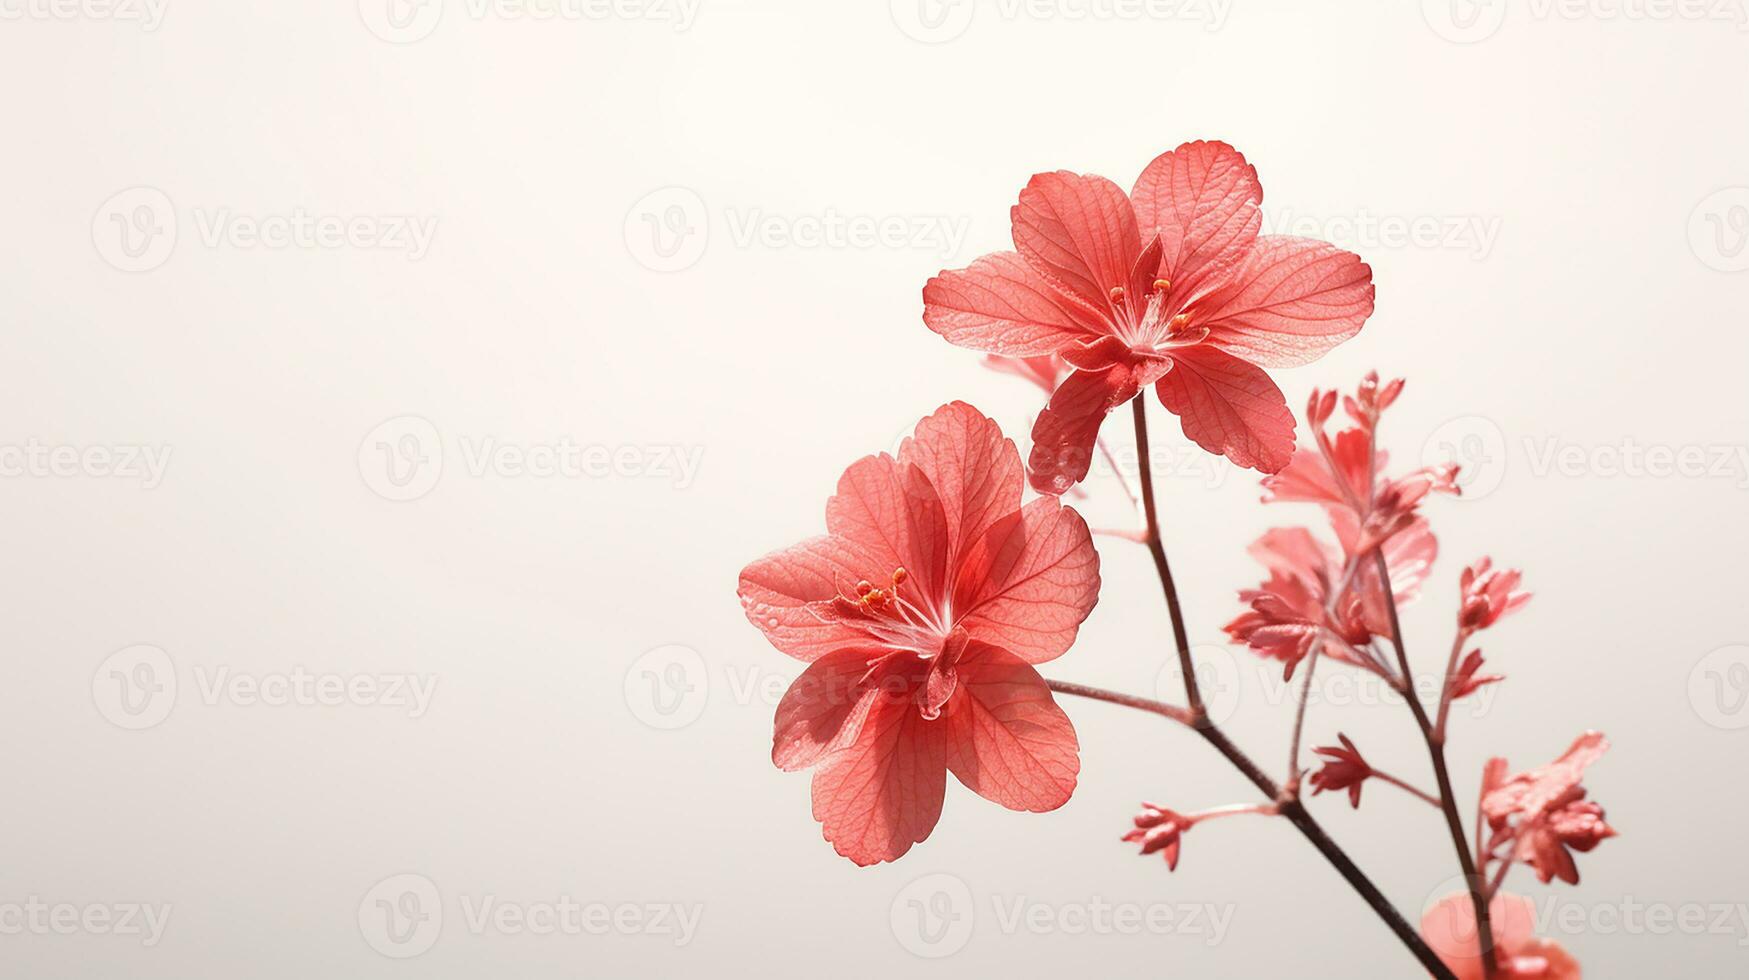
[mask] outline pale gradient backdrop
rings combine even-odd
[[[1384,437],[1404,463],[1449,449],[1475,468],[1471,499],[1430,505],[1446,554],[1406,626],[1421,670],[1442,662],[1461,564],[1484,553],[1526,569],[1535,603],[1484,639],[1507,684],[1457,717],[1452,758],[1467,815],[1487,755],[1540,765],[1591,726],[1616,744],[1587,782],[1623,835],[1581,858],[1582,886],[1544,888],[1513,874],[1592,977],[1740,975],[1749,963],[1749,862],[1742,839],[1749,724],[1749,398],[1749,44],[1740,5],[1087,0],[625,0],[603,3],[0,0],[0,79],[5,87],[0,464],[4,806],[0,806],[0,972],[10,977],[1411,977],[1413,962],[1291,828],[1257,819],[1199,827],[1176,874],[1117,841],[1139,799],[1191,808],[1250,799],[1247,786],[1197,739],[1156,719],[1089,702],[1068,703],[1084,744],[1081,789],[1058,813],[1012,815],[955,786],[934,836],[896,865],[861,871],[834,855],[809,815],[807,777],[776,772],[767,759],[773,698],[799,669],[744,622],[733,588],[742,563],[821,529],[823,502],[841,469],[949,398],[970,399],[1023,439],[1040,396],[923,328],[918,291],[929,274],[1005,245],[1008,207],[1031,172],[1068,167],[1128,182],[1153,155],[1189,138],[1228,139],[1259,167],[1273,229],[1333,238],[1373,264],[1379,305],[1363,334],[1314,366],[1277,375],[1291,402],[1375,368],[1411,379]],[[1236,738],[1279,772],[1292,710],[1273,671],[1221,646],[1219,628],[1258,573],[1242,547],[1268,524],[1311,515],[1259,507],[1256,481],[1192,453],[1161,411],[1164,515],[1202,664],[1221,683]],[[1104,539],[1105,590],[1076,647],[1046,674],[1150,694],[1167,664],[1167,621],[1143,551]],[[1457,871],[1438,815],[1380,787],[1357,814],[1327,795],[1312,808],[1413,919]],[[1330,671],[1308,725],[1315,743],[1347,731],[1378,764],[1429,782],[1408,711]],[[1127,508],[1108,477],[1080,504],[1096,524],[1122,524]]]

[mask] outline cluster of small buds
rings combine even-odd
[[[1490,628],[1505,616],[1523,606],[1531,597],[1530,593],[1517,590],[1522,578],[1518,570],[1494,569],[1490,558],[1484,557],[1464,570],[1460,579],[1462,603],[1459,615],[1459,627],[1467,634]]]
[[[1170,870],[1175,870],[1179,859],[1182,835],[1195,823],[1195,819],[1152,803],[1144,803],[1142,811],[1134,817],[1134,828],[1121,838],[1127,842],[1140,842],[1142,855],[1162,852]]]

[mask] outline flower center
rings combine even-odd
[[[1116,336],[1133,350],[1150,353],[1199,343],[1209,335],[1206,328],[1193,326],[1194,310],[1169,308],[1171,281],[1162,277],[1153,282],[1145,297],[1134,296],[1122,286],[1113,286],[1109,292],[1113,313],[1112,320]]]
[[[858,625],[880,644],[896,651],[908,651],[924,659],[937,655],[950,632],[951,614],[946,608],[936,612],[934,604],[908,598],[900,589],[911,579],[906,569],[900,566],[892,571],[886,584],[877,586],[867,580],[859,580],[854,587],[854,597],[840,596],[840,602],[848,606],[859,621]]]

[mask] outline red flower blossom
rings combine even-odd
[[[1468,633],[1490,628],[1506,615],[1522,607],[1531,597],[1531,593],[1516,591],[1522,576],[1518,570],[1493,569],[1490,558],[1484,557],[1463,571],[1460,581],[1462,603],[1459,618],[1460,628]]]
[[[1265,533],[1248,550],[1271,574],[1258,588],[1240,591],[1240,599],[1250,608],[1224,627],[1231,638],[1266,657],[1283,661],[1286,678],[1320,640],[1326,641],[1324,655],[1387,676],[1367,647],[1375,637],[1389,633],[1388,612],[1376,570],[1351,552],[1339,553],[1321,543],[1304,528],[1277,528]],[[1437,555],[1438,543],[1425,520],[1419,520],[1384,544],[1384,551],[1395,595],[1400,604],[1415,598]]]
[[[1580,964],[1558,944],[1535,934],[1535,905],[1527,898],[1500,893],[1489,903],[1489,917],[1496,950],[1496,977],[1544,980],[1581,980]],[[1472,899],[1465,891],[1441,898],[1423,917],[1420,929],[1422,936],[1460,980],[1483,980],[1484,972]]]
[[[1358,809],[1364,781],[1374,775],[1374,771],[1347,737],[1339,732],[1338,737],[1343,745],[1314,748],[1314,752],[1325,758],[1324,766],[1310,776],[1314,796],[1326,790],[1340,791],[1346,789],[1353,808]]]
[[[1487,851],[1490,855],[1506,844],[1512,844],[1511,857],[1532,866],[1543,884],[1556,878],[1573,885],[1580,879],[1570,851],[1586,852],[1616,833],[1605,821],[1601,806],[1585,800],[1586,792],[1581,783],[1585,769],[1608,750],[1608,742],[1600,732],[1588,732],[1578,738],[1560,758],[1546,766],[1504,778],[1506,759],[1490,759],[1484,770],[1481,810],[1493,833]]]
[[[1059,356],[1053,354],[1033,357],[1016,358],[987,353],[984,359],[985,366],[992,370],[1020,377],[1041,388],[1048,394],[1054,391],[1064,375],[1071,369]]]
[[[989,418],[957,401],[921,421],[896,454],[865,457],[847,469],[826,509],[827,534],[753,562],[740,575],[739,593],[748,617],[778,649],[810,665],[781,700],[775,719],[773,762],[787,772],[814,766],[813,813],[839,853],[862,865],[894,859],[927,837],[939,818],[949,769],[974,792],[1014,810],[1046,811],[1064,804],[1074,787],[1079,766],[1076,734],[1034,666],[1065,653],[1097,598],[1100,565],[1084,521],[1052,497],[1020,505],[1023,480],[1018,452]]]
[[[1144,856],[1161,851],[1170,870],[1175,870],[1179,859],[1182,835],[1195,823],[1194,819],[1152,803],[1144,803],[1142,812],[1134,818],[1134,828],[1125,834],[1122,839],[1127,842],[1138,842],[1142,845],[1140,852]]]
[[[1450,682],[1450,691],[1449,700],[1456,701],[1468,696],[1484,686],[1504,680],[1504,675],[1492,674],[1478,674],[1485,661],[1479,648],[1468,653],[1454,672]]]
[[[1316,240],[1260,234],[1262,190],[1254,169],[1225,142],[1193,142],[1161,155],[1147,166],[1128,195],[1108,179],[1063,171],[1034,175],[1011,212],[1014,251],[988,254],[964,269],[943,272],[924,286],[924,323],[956,345],[1016,358],[1060,354],[1075,370],[1062,382],[1035,423],[1029,468],[1032,485],[1041,492],[1059,495],[1086,476],[1103,417],[1150,384],[1193,442],[1240,465],[1275,473],[1293,454],[1294,421],[1279,390],[1262,368],[1307,364],[1358,332],[1374,306],[1371,269],[1353,254]]]

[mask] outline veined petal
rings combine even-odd
[[[1089,470],[1100,426],[1111,411],[1134,396],[1139,388],[1132,371],[1126,365],[1116,365],[1101,371],[1075,371],[1061,384],[1035,422],[1028,464],[1030,484],[1041,494],[1060,495],[1085,478]]]
[[[930,834],[940,817],[946,782],[945,720],[925,721],[910,699],[883,697],[874,704],[855,741],[835,752],[824,769],[817,770],[812,783],[813,815],[822,825],[823,835],[840,854],[863,866],[896,859]]]
[[[1261,236],[1234,275],[1208,303],[1207,311],[1199,322],[1211,330],[1207,342],[1251,362],[1267,367],[1292,367],[1309,363],[1359,332],[1375,304],[1371,268],[1356,255],[1323,241],[1285,236]]]
[[[1255,171],[1238,151],[1226,143],[1198,141],[1184,144],[1156,158],[1145,168],[1132,189],[1131,197],[1144,240],[1158,234],[1164,251],[1159,274],[1171,280],[1174,296],[1195,297],[1214,285],[1222,273],[1238,263],[1257,239],[1261,224],[1262,189]]]
[[[1004,436],[996,423],[963,401],[946,404],[917,425],[914,436],[904,441],[899,450],[900,465],[914,465],[923,473],[941,501],[953,555],[960,556],[995,522],[1018,509],[1024,483],[1021,461],[1014,443]]]
[[[788,772],[810,767],[837,749],[854,741],[881,692],[879,686],[862,683],[869,672],[868,661],[881,652],[864,649],[848,649],[832,652],[813,662],[791,685],[779,703],[775,714],[772,758],[775,766]]]
[[[1069,718],[1055,702],[1045,682],[1029,664],[997,647],[974,641],[958,664],[958,688],[947,711],[948,737],[947,764],[959,780],[981,796],[1014,810],[1041,812],[1057,809],[1071,797],[1079,770],[1078,741]]]
[[[1098,335],[1101,321],[1092,311],[1077,310],[1062,300],[1054,288],[1014,252],[1000,252],[982,256],[965,269],[944,271],[928,281],[923,291],[925,325],[955,345],[1012,357],[1046,356]]]
[[[1042,663],[1061,655],[1071,646],[1079,627],[1096,604],[1100,584],[1099,557],[1086,524],[1077,512],[1050,496],[1038,498],[996,524],[970,549],[961,566],[955,589],[956,607],[966,609],[959,622],[974,638],[1001,647],[1027,663]]]
[[[1035,175],[1021,193],[1018,204],[1011,210],[1012,234],[1017,250],[1030,265],[1062,285],[1065,290],[1094,310],[1110,311],[1112,288],[1127,285],[1135,261],[1142,249],[1135,213],[1122,189],[1105,178],[1060,171]]]
[[[827,502],[827,531],[865,550],[876,562],[874,569],[862,573],[875,582],[895,569],[904,567],[915,582],[914,588],[932,602],[944,596],[949,556],[948,523],[940,497],[923,471],[913,464],[897,462],[891,455],[867,456],[848,467],[841,478],[835,495]]]
[[[827,654],[866,640],[866,634],[837,618],[823,615],[819,607],[837,595],[852,595],[855,583],[882,566],[879,560],[844,539],[822,536],[762,557],[746,566],[740,574],[738,593],[749,621],[763,632],[778,650],[809,663]]]
[[[1271,474],[1286,466],[1294,451],[1294,419],[1280,390],[1261,368],[1211,347],[1199,346],[1173,352],[1174,366],[1157,384],[1157,393],[1167,409],[1179,416],[1185,435],[1208,451],[1225,456],[1236,464]]]

